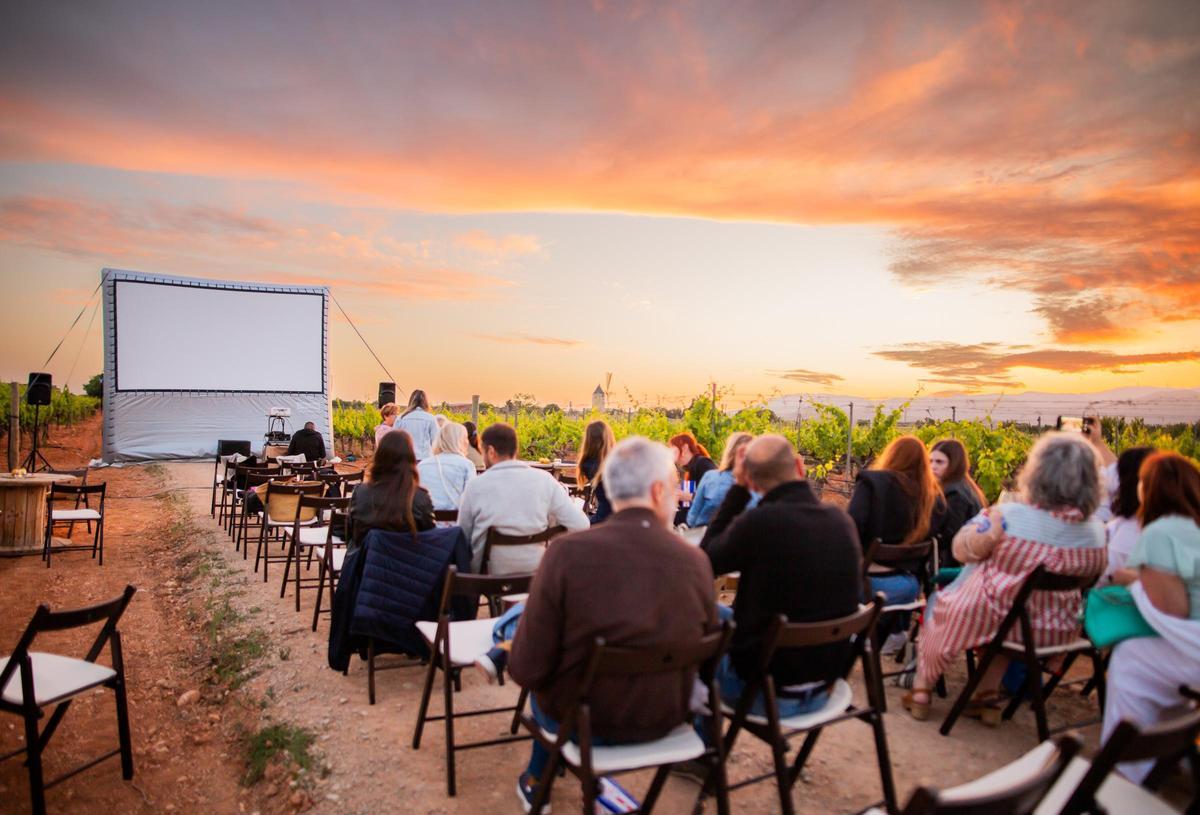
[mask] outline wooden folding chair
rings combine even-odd
[[[229,513],[226,517],[227,532],[235,541],[235,551],[241,548],[240,529],[239,524],[240,514],[239,510],[243,508],[251,476],[259,476],[268,475],[275,478],[283,477],[280,468],[256,465],[235,464],[232,482],[233,486],[229,497],[230,504]],[[255,485],[265,483],[260,479],[255,481]]]
[[[782,810],[786,815],[794,813],[791,791],[823,730],[829,726],[853,719],[865,722],[872,728],[885,806],[889,812],[895,812],[896,798],[880,702],[883,691],[873,658],[867,654],[866,647],[883,606],[882,595],[877,595],[871,603],[842,618],[812,623],[790,623],[782,614],[774,620],[765,635],[759,662],[759,677],[747,683],[740,700],[726,700],[725,712],[732,717],[724,739],[724,754],[730,755],[738,735],[743,729],[770,745],[773,756],[773,771],[730,784],[731,791],[768,779],[775,779]],[[827,702],[820,709],[784,718],[780,718],[776,685],[769,669],[777,651],[845,642],[851,645],[848,658],[840,677],[830,685]],[[853,691],[845,678],[856,663],[861,661],[868,702],[864,707],[855,704]],[[803,734],[806,738],[790,768],[787,763],[788,740]],[[764,701],[766,716],[750,714],[751,707],[761,694]],[[712,779],[705,784],[701,798],[711,792]]]
[[[300,596],[302,589],[319,589],[323,581],[319,578],[301,578],[301,559],[305,560],[304,569],[308,570],[316,550],[337,545],[344,545],[345,541],[335,536],[331,515],[327,521],[327,514],[337,511],[348,512],[350,497],[328,498],[313,494],[301,494],[292,527],[283,529],[288,553],[281,585],[280,598],[285,596],[293,562],[295,563],[294,584],[296,611],[300,612]],[[315,518],[315,523],[310,525],[302,524],[300,519],[310,514]]]
[[[247,468],[243,471],[239,466],[238,471],[242,477],[236,482],[244,485],[239,489],[235,489],[233,533],[235,542],[235,551],[242,551],[244,560],[248,558],[248,540],[251,525],[259,526],[262,516],[261,511],[247,512],[247,501],[256,488],[273,481],[285,481],[289,478],[278,468]]]
[[[1044,801],[1082,746],[1078,739],[1069,734],[1044,743],[1026,755],[976,780],[951,788],[939,790],[928,787],[919,787],[902,810],[900,815],[1031,815],[1044,812]],[[882,809],[872,808],[861,815],[885,815]]]
[[[46,497],[46,521],[43,554],[48,569],[51,565],[51,555],[56,552],[91,550],[93,560],[98,558],[98,565],[103,566],[104,522],[106,483],[83,486],[66,485],[56,483],[51,485]],[[87,521],[96,523],[92,544],[54,544],[53,529],[57,524],[69,524],[73,530],[74,522]],[[54,503],[62,501],[73,501],[76,509],[54,509]],[[91,506],[89,498],[98,498],[98,506]],[[79,509],[81,501],[86,506]]]
[[[223,501],[226,490],[224,486],[229,462],[237,463],[238,459],[244,460],[251,455],[251,441],[239,440],[218,440],[214,460],[214,474],[210,512],[211,517],[217,518],[217,492],[221,491]]]
[[[1129,721],[1121,721],[1090,763],[1081,757],[1074,759],[1047,800],[1055,803],[1049,809],[1062,815],[1081,815],[1092,812],[1135,812],[1141,815],[1168,815],[1175,810],[1153,794],[1183,758],[1189,761],[1194,787],[1193,812],[1200,808],[1200,755],[1197,751],[1197,739],[1200,735],[1200,711],[1194,710],[1143,729]],[[1114,771],[1118,763],[1154,759],[1158,762],[1140,787]]]
[[[900,545],[883,544],[879,539],[874,539],[864,554],[864,580],[869,589],[871,577],[893,573],[895,565],[920,560],[922,564],[919,574],[915,575],[921,585],[921,592],[917,599],[908,603],[886,603],[881,610],[881,618],[887,615],[920,612],[925,608],[930,590],[932,577],[936,572],[933,562],[936,557],[936,541],[932,539],[914,544]],[[883,671],[881,649],[885,638],[876,630],[873,636],[871,651],[881,680],[911,672],[916,668],[910,668],[887,672]],[[887,713],[886,694],[881,700],[881,712]],[[909,625],[910,634],[915,637],[916,626]]]
[[[134,773],[121,642],[117,625],[136,589],[129,584],[120,596],[106,602],[74,610],[52,612],[46,604],[40,604],[10,656],[0,659],[0,710],[21,716],[24,722],[25,746],[0,757],[3,761],[25,752],[33,813],[45,814],[45,790],[115,755],[121,755],[122,778],[131,780]],[[47,782],[43,778],[42,755],[74,698],[98,686],[111,688],[115,694],[119,747]],[[83,659],[29,650],[38,634],[89,626],[102,621],[103,625]],[[110,648],[112,667],[95,662],[107,643]],[[54,710],[39,734],[38,723],[43,716],[42,709],[53,704]]]
[[[301,508],[300,501],[304,496],[321,497],[326,486],[320,481],[301,482],[281,481],[268,481],[264,494],[255,564],[256,573],[261,561],[263,568],[263,582],[269,582],[269,562],[282,562],[290,559],[290,548],[285,544],[283,554],[271,555],[269,534],[277,533],[282,535],[285,530],[301,526],[315,526],[320,519],[319,514],[311,508]]]
[[[71,486],[87,486],[87,479],[90,471],[88,467],[72,469],[51,469],[47,471],[54,474],[67,475],[79,480]],[[91,509],[90,504],[86,493],[76,498],[74,509]],[[77,520],[69,522],[67,537],[72,537]],[[93,532],[91,519],[84,519],[88,534]]]
[[[1003,719],[1011,719],[1026,694],[1031,698],[1036,720],[1039,741],[1046,741],[1052,733],[1092,723],[1099,720],[1070,724],[1051,730],[1048,726],[1044,701],[1061,682],[1063,676],[1080,654],[1087,654],[1093,662],[1093,672],[1089,684],[1097,687],[1100,711],[1104,709],[1105,689],[1103,657],[1097,648],[1083,635],[1066,644],[1040,647],[1035,645],[1032,625],[1026,606],[1034,591],[1081,592],[1094,582],[1095,578],[1052,573],[1039,565],[1022,584],[1015,597],[1012,606],[991,642],[987,645],[978,666],[974,668],[972,654],[968,652],[969,679],[941,726],[940,733],[947,736],[968,704],[991,663],[1002,654],[1023,661],[1028,671],[1023,691],[1013,698],[1003,712]],[[1064,661],[1057,670],[1047,669],[1045,662],[1060,656]],[[1010,640],[1015,627],[1019,631],[1021,642]],[[1043,673],[1050,674],[1051,680],[1043,685]]]
[[[709,776],[714,779],[719,814],[728,815],[729,807],[721,717],[721,701],[714,677],[715,666],[727,650],[734,626],[728,621],[719,630],[701,638],[695,644],[638,648],[608,645],[603,638],[596,638],[578,687],[576,701],[564,715],[555,735],[542,729],[530,715],[521,715],[521,723],[550,755],[546,769],[537,786],[531,812],[540,815],[548,801],[560,763],[579,778],[583,793],[583,812],[592,813],[596,808],[600,778],[652,767],[657,771],[637,813],[651,813],[672,765],[698,759],[709,765]],[[649,741],[608,746],[593,744],[590,695],[596,680],[618,680],[663,673],[688,675],[695,671],[706,678],[709,716],[709,738],[713,746],[707,748],[691,721],[685,721],[660,738]]]
[[[361,470],[347,473],[328,473],[316,472],[316,478],[324,482],[327,488],[326,494],[336,493],[344,497],[348,497],[352,495],[354,488],[363,482],[365,473]]]
[[[419,749],[424,726],[427,721],[443,720],[445,724],[447,779],[447,791],[450,796],[456,795],[455,756],[458,751],[525,740],[531,737],[517,735],[520,714],[523,710],[528,694],[523,688],[515,706],[455,712],[453,701],[453,684],[458,673],[492,648],[493,619],[481,619],[452,622],[450,618],[450,600],[456,596],[476,597],[482,595],[492,598],[519,592],[527,592],[532,578],[531,574],[496,576],[458,574],[456,567],[450,566],[446,575],[437,621],[417,621],[417,629],[430,647],[430,657],[412,743],[413,749]],[[455,742],[454,722],[456,718],[509,712],[513,713],[509,736],[464,744]],[[428,708],[436,673],[440,670],[443,676],[444,714],[436,716],[428,716]],[[370,691],[373,699],[373,674],[370,674]]]
[[[486,535],[480,574],[489,574],[490,556],[494,547],[515,546],[538,544],[546,545],[555,537],[568,531],[564,526],[558,525],[536,533],[525,535],[511,535],[500,532],[493,528],[489,528]]]
[[[458,519],[458,509],[446,510],[438,510],[434,509],[434,521],[440,523],[457,523]]]

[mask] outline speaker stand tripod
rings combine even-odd
[[[35,405],[35,416],[33,428],[32,443],[31,449],[25,461],[22,466],[28,473],[36,472],[39,468],[39,462],[42,470],[52,470],[53,468],[49,461],[43,456],[39,449],[40,411],[40,405]]]

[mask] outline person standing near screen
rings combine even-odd
[[[405,430],[411,437],[417,460],[421,461],[432,456],[432,446],[440,431],[436,418],[429,411],[429,402],[424,390],[416,389],[411,393],[407,408],[395,424],[395,428]]]

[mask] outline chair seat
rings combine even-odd
[[[70,697],[107,681],[116,676],[116,672],[110,667],[75,658],[40,652],[29,652],[33,667],[35,703],[40,707]],[[24,700],[21,683],[19,667],[12,675],[0,696],[6,703],[22,705]],[[0,658],[0,673],[8,665],[9,657]]]
[[[692,760],[704,754],[706,748],[692,725],[684,723],[678,726],[663,737],[652,741],[609,746],[592,746],[592,762],[594,772],[599,775]],[[562,757],[572,765],[578,767],[581,762],[581,752],[578,744],[570,740],[562,748]],[[543,735],[552,741],[556,736],[543,730]]]
[[[1096,794],[1096,799],[1103,809],[1111,813],[1137,813],[1141,815],[1169,815],[1178,812],[1150,791],[1133,783],[1114,770],[1105,778]],[[1057,815],[1065,805],[1091,766],[1088,760],[1075,756],[1051,790],[1035,810],[1035,815]]]
[[[450,645],[450,662],[456,667],[472,665],[477,658],[483,655],[493,647],[492,631],[496,620],[485,619],[455,622],[451,622],[449,635]],[[416,626],[423,637],[431,646],[436,636],[437,621],[417,621]]]
[[[100,520],[101,516],[97,510],[84,508],[86,509],[60,510],[52,510],[51,514],[54,521],[77,521]]]
[[[1060,645],[1036,647],[1035,652],[1038,657],[1049,656],[1076,651],[1083,651],[1090,650],[1094,647],[1091,641],[1085,638],[1080,638],[1068,643]],[[1024,653],[1024,647],[1022,643],[1011,641],[1006,641],[1002,644],[1004,649]]]
[[[804,730],[811,729],[844,713],[853,704],[853,692],[851,687],[844,679],[837,679],[830,691],[828,701],[820,709],[781,719],[781,728],[795,730]],[[769,723],[765,716],[748,714],[745,721],[758,725],[765,726]],[[726,715],[732,715],[735,711],[723,702],[722,707]]]
[[[302,524],[298,537],[298,543],[303,546],[322,546],[326,544],[328,537],[328,529],[325,527],[304,527]],[[339,537],[333,536],[333,542],[339,544],[344,542]]]
[[[346,556],[346,549],[342,546],[334,546],[332,553],[333,569],[335,573],[340,573]],[[313,551],[316,557],[323,558],[324,552],[324,545],[314,547]]]
[[[925,608],[926,604],[926,600],[922,598],[908,603],[898,604],[888,604],[883,607],[881,613],[886,613],[910,611],[916,611]]]
[[[294,521],[277,521],[267,517],[265,520],[265,525],[269,528],[291,527],[294,525]],[[311,526],[317,523],[317,518],[314,517],[308,520],[299,522],[300,526]],[[257,514],[261,516],[261,513],[255,513]]]

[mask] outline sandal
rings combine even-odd
[[[913,719],[919,721],[924,721],[928,719],[931,708],[931,694],[930,690],[921,688],[916,688],[903,694],[901,701],[903,707],[910,712]],[[927,698],[923,702],[916,699],[916,694],[922,694]]]
[[[974,696],[968,703],[963,712],[964,716],[980,720],[984,725],[993,728],[998,727],[1001,721],[1004,704],[1007,700],[1005,694],[999,691],[985,691]]]

